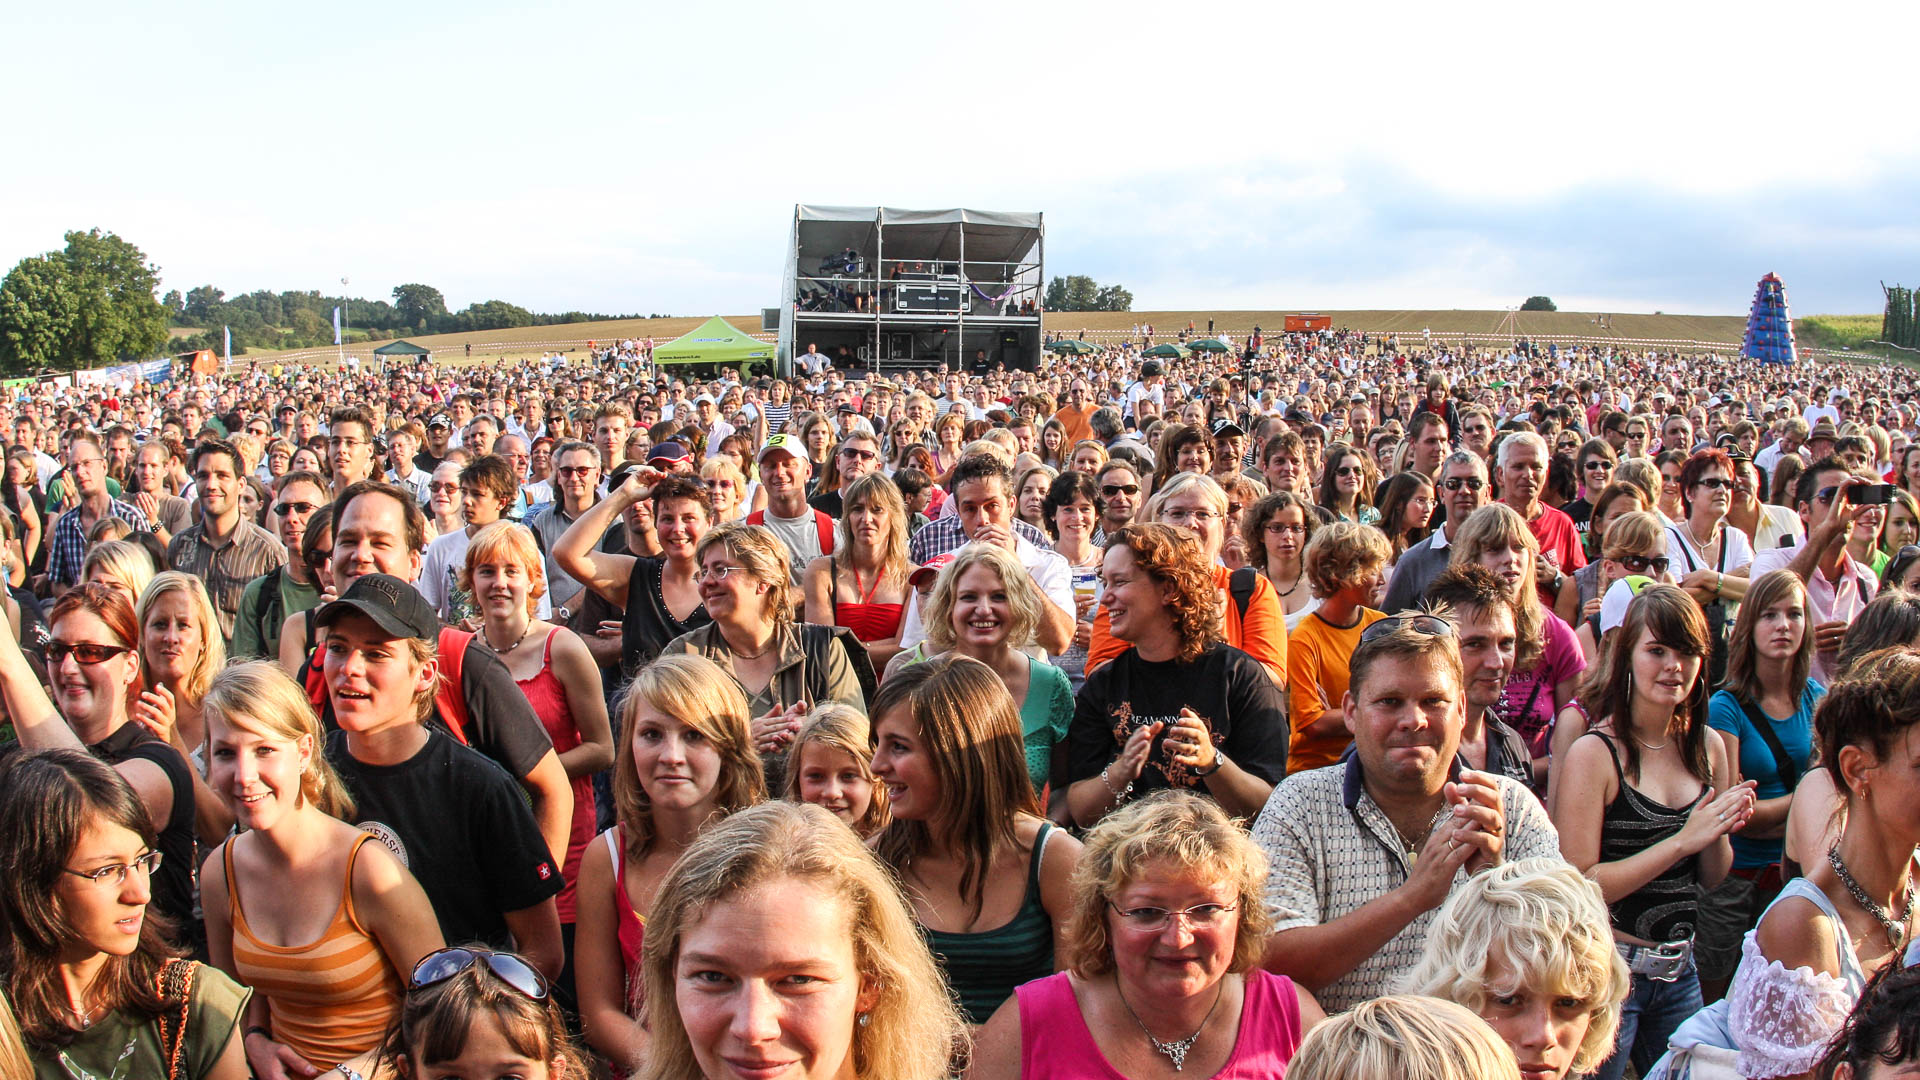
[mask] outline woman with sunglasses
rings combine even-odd
[[[210,784],[241,831],[212,852],[200,885],[213,963],[257,991],[248,1011],[247,1056],[259,1076],[306,1075],[350,1062],[364,1069],[398,1009],[402,973],[442,944],[441,931],[423,889],[403,865],[368,833],[349,823],[353,802],[323,753],[321,727],[301,688],[274,665],[250,661],[222,671],[205,694]]]
[[[1589,668],[1599,662],[1600,645],[1603,637],[1600,619],[1605,594],[1615,581],[1634,575],[1648,577],[1656,581],[1671,583],[1667,528],[1657,514],[1642,510],[1629,510],[1614,517],[1607,527],[1600,550],[1600,557],[1576,575],[1582,596],[1586,596],[1587,584],[1579,581],[1579,575],[1591,570],[1590,580],[1594,591],[1582,604],[1577,622],[1573,624],[1582,656]],[[1634,506],[1638,490],[1630,485],[1620,485],[1635,494],[1614,501],[1612,505]]]
[[[1595,1074],[1603,1080],[1618,1080],[1631,1062],[1642,1076],[1665,1050],[1672,1031],[1703,1005],[1693,951],[1699,889],[1719,884],[1733,861],[1729,835],[1745,826],[1752,812],[1754,782],[1735,783],[1725,746],[1707,727],[1707,689],[1701,677],[1710,643],[1700,607],[1678,587],[1654,584],[1633,600],[1604,669],[1596,669],[1582,689],[1594,729],[1573,743],[1561,768],[1552,814],[1566,861],[1598,882],[1607,901],[1614,934],[1634,976],[1614,1052]]]
[[[1560,508],[1573,522],[1577,533],[1585,540],[1590,534],[1590,528],[1600,495],[1612,481],[1612,474],[1618,459],[1613,447],[1603,438],[1593,438],[1580,445],[1573,456],[1577,464],[1575,480],[1579,487],[1579,497]]]
[[[1588,563],[1571,575],[1574,585],[1571,591],[1563,589],[1554,612],[1575,627],[1585,616],[1598,611],[1598,598],[1604,594],[1606,584],[1601,581],[1605,537],[1612,523],[1627,514],[1645,510],[1650,506],[1638,487],[1626,482],[1613,482],[1593,495],[1593,504],[1582,540]]]
[[[1755,552],[1748,535],[1725,524],[1735,485],[1733,461],[1719,448],[1697,451],[1685,460],[1678,478],[1685,518],[1668,528],[1668,559],[1680,585],[1707,610],[1710,632],[1719,638],[1709,672],[1716,684],[1725,664],[1725,626],[1732,621],[1728,609],[1737,604],[1748,586],[1744,577],[1728,577],[1727,571],[1751,564]],[[1876,519],[1864,542],[1874,544],[1880,521]]]
[[[78,749],[14,753],[0,769],[0,870],[0,933],[8,944],[0,959],[0,987],[17,1017],[34,1076],[47,1079],[186,1076],[199,1080],[246,1080],[250,1075],[240,1032],[251,992],[216,969],[180,959],[166,937],[173,926],[153,908],[158,876],[170,861],[161,850],[142,796],[116,769]],[[0,683],[13,705],[21,676],[37,691],[32,675],[6,662],[7,647],[0,644]]]
[[[120,772],[139,794],[167,863],[153,878],[153,907],[168,920],[178,943],[195,948],[205,940],[193,913],[194,797],[191,767],[179,751],[132,718],[136,700],[140,700],[139,624],[133,609],[117,592],[99,584],[81,584],[62,596],[49,617],[50,639],[44,648],[51,701],[10,632],[0,633],[0,689],[22,745],[29,748],[85,748]],[[66,723],[49,722],[56,712]]]
[[[511,1077],[515,1080],[587,1080],[596,1074],[572,1042],[565,1015],[545,979],[531,964],[515,954],[472,947],[453,947],[427,954],[414,966],[395,1021],[380,1050],[383,1068],[368,1075],[395,1076],[409,1080],[446,1080],[463,1077]],[[368,1080],[355,1069],[341,1068],[341,1080]]]
[[[1330,512],[1335,520],[1370,525],[1380,522],[1380,513],[1373,505],[1374,475],[1364,453],[1351,447],[1338,444],[1328,449],[1318,491],[1318,505]]]
[[[645,667],[635,677],[622,704],[621,737],[613,778],[616,824],[589,846],[581,863],[575,960],[580,1012],[588,1042],[623,1072],[639,1068],[648,1036],[635,1022],[641,1010],[640,957],[647,913],[669,869],[705,827],[768,797],[761,766],[750,737],[748,704],[738,689],[712,662],[693,656],[668,656]]]
[[[748,513],[742,497],[745,481],[740,470],[730,457],[717,455],[706,460],[700,467],[699,474],[701,481],[707,490],[715,524],[741,519]]]

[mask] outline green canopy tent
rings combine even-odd
[[[1188,356],[1189,352],[1185,347],[1171,343],[1163,343],[1151,347],[1143,351],[1142,356],[1152,358],[1182,359]]]
[[[1071,339],[1060,339],[1049,343],[1045,346],[1047,350],[1056,353],[1064,353],[1080,356],[1093,355],[1099,351],[1097,347],[1087,342]]]
[[[743,374],[774,371],[775,346],[755,339],[716,316],[682,337],[655,347],[653,362],[660,367],[701,365],[714,367],[731,366],[739,368]]]
[[[1189,349],[1196,352],[1225,353],[1232,351],[1225,343],[1213,338],[1206,338],[1190,341],[1186,344]]]
[[[397,340],[373,350],[374,355],[383,356],[430,356],[430,350],[413,344],[404,340]]]

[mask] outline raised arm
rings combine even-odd
[[[645,496],[649,489],[642,481],[649,483],[659,474],[645,469],[637,469],[616,489],[581,515],[554,544],[553,555],[556,563],[585,587],[622,610],[627,606],[628,585],[635,559],[632,555],[598,551],[598,544],[619,514]]]
[[[41,684],[39,675],[20,647],[16,629],[7,622],[7,610],[0,605],[0,700],[4,700],[21,745],[29,749],[86,749],[58,712]]]

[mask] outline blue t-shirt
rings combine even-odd
[[[1709,726],[1739,739],[1739,774],[1743,780],[1757,780],[1756,797],[1760,799],[1776,798],[1789,793],[1774,756],[1763,736],[1755,729],[1749,717],[1731,691],[1721,690],[1710,699]],[[1827,689],[1809,679],[1793,715],[1785,718],[1768,717],[1781,744],[1803,776],[1812,754],[1812,717],[1816,705]],[[1755,869],[1781,859],[1783,851],[1782,839],[1750,839],[1737,834],[1731,838],[1736,869]]]

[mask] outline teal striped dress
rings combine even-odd
[[[929,947],[946,973],[951,988],[970,1024],[984,1024],[1019,985],[1054,974],[1053,923],[1041,900],[1040,869],[1045,843],[1055,826],[1043,823],[1034,841],[1024,901],[1011,920],[997,929],[976,933],[953,933],[920,927]]]

